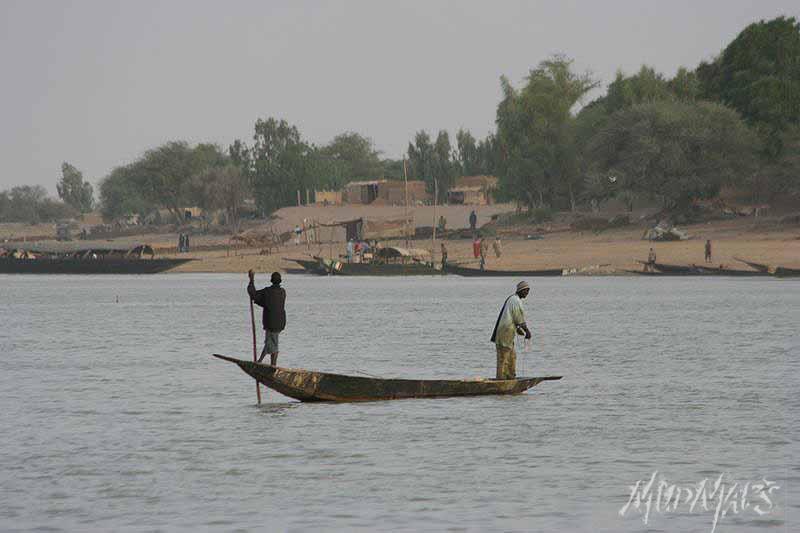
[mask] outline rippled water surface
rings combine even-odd
[[[519,354],[518,373],[565,376],[562,381],[546,382],[520,396],[340,404],[300,404],[267,390],[263,406],[255,406],[255,382],[233,365],[209,357],[212,352],[251,357],[249,314],[243,275],[160,275],[147,277],[97,276],[0,276],[0,529],[91,530],[357,530],[711,531],[713,512],[651,513],[646,527],[639,512],[617,513],[629,498],[629,485],[658,471],[672,481],[689,485],[725,472],[740,481],[767,479],[779,482],[773,510],[761,518],[751,510],[722,518],[716,531],[799,531],[800,282],[775,280],[570,278],[535,280],[526,308],[535,339],[533,351]],[[499,307],[517,279],[358,279],[287,276],[289,326],[281,338],[280,364],[328,371],[403,377],[471,377],[493,375],[496,354],[488,341]]]

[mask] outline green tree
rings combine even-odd
[[[490,134],[485,138],[480,140],[477,145],[478,174],[495,176],[499,171],[501,160],[501,154],[496,135]]]
[[[135,214],[143,215],[157,208],[165,208],[171,212],[176,222],[183,222],[182,208],[194,202],[193,189],[193,178],[206,169],[227,165],[228,157],[215,144],[200,144],[192,148],[185,141],[170,142],[145,152],[142,157],[128,165],[116,168],[101,182],[100,193],[103,216],[108,219]]]
[[[100,183],[100,200],[101,212],[104,218],[109,221],[121,217],[137,214],[143,216],[154,207],[151,203],[144,198],[135,179],[135,173],[134,164],[114,168]]]
[[[61,166],[62,176],[57,185],[57,191],[60,198],[66,203],[81,213],[85,213],[91,211],[94,205],[93,193],[93,189],[91,184],[83,180],[83,176],[81,172],[69,163],[65,162]]]
[[[591,141],[590,153],[595,163],[593,174],[614,193],[624,195],[650,195],[660,198],[666,208],[679,209],[687,207],[694,199],[714,197],[722,185],[736,185],[746,182],[754,167],[753,135],[735,111],[718,104],[705,102],[662,101],[636,105],[619,111],[610,117],[606,125]]]
[[[748,25],[723,51],[713,63],[701,63],[697,70],[704,96],[709,99],[717,100],[738,111],[744,119],[758,130],[763,139],[764,155],[773,161],[781,155],[783,148],[784,132],[800,123],[800,25],[795,18],[780,17],[767,21],[762,21]]]
[[[609,86],[605,101],[606,106],[609,113],[638,104],[671,99],[674,98],[674,94],[664,76],[657,72],[651,67],[643,65],[637,74],[630,76],[626,76],[618,70],[615,80]]]
[[[38,223],[43,221],[40,216],[39,210],[39,206],[43,203],[47,196],[46,190],[41,186],[37,185],[35,186],[18,186],[11,189],[9,196],[10,196],[12,214],[12,221],[17,222]]]
[[[780,144],[783,148],[780,157],[770,158],[760,157],[760,166],[753,176],[750,188],[755,201],[771,200],[776,198],[800,200],[800,126],[791,126],[781,133]]]
[[[408,156],[408,161],[407,170],[409,179],[419,179],[432,183],[434,160],[434,147],[427,132],[420,131],[415,134],[414,142],[409,144],[407,152]]]
[[[315,183],[312,178],[312,173],[318,165],[319,160],[313,161],[315,154],[314,148],[303,141],[297,128],[290,125],[284,120],[269,119],[265,120],[258,119],[255,125],[254,144],[251,150],[254,192],[257,207],[265,216],[282,207],[294,204],[297,190],[312,189]]]
[[[14,187],[9,191],[0,191],[0,222],[22,222],[29,223],[50,222],[73,217],[77,212],[70,205],[48,198],[44,187],[38,186],[20,186]]]
[[[143,157],[132,165],[133,179],[140,193],[148,203],[154,206],[167,208],[173,215],[177,223],[183,220],[181,207],[185,207],[189,181],[201,168],[199,162],[202,158],[195,158],[195,153],[185,141],[176,142],[169,142],[154,149],[148,150]]]
[[[562,56],[554,56],[540,64],[527,78],[524,86],[517,91],[504,76],[500,79],[504,97],[497,108],[497,134],[503,156],[501,174],[501,188],[523,205],[529,207],[551,205],[563,196],[574,210],[583,180],[575,134],[575,119],[571,109],[598,83],[587,73],[578,75],[571,70],[572,61]]]
[[[379,157],[379,153],[374,147],[372,140],[353,132],[347,132],[338,135],[328,144],[319,149],[319,154],[323,159],[327,159],[339,167],[345,182],[354,179],[377,179],[383,175],[383,168]],[[345,184],[340,182],[339,187]]]
[[[668,82],[668,86],[671,92],[678,100],[687,101],[697,101],[701,96],[701,84],[696,72],[688,70],[684,67],[680,67],[673,78]]]
[[[403,180],[403,160],[389,159],[384,159],[381,161],[382,167],[382,176],[387,179],[399,180]]]
[[[453,158],[453,152],[447,131],[441,130],[438,134],[433,149],[433,155],[431,180],[428,184],[428,190],[432,193],[438,189],[438,201],[440,204],[445,202],[447,197],[447,192],[453,185],[458,172],[456,163]],[[436,184],[432,181],[436,179]]]
[[[226,220],[231,227],[234,233],[238,232],[241,216],[241,210],[245,200],[250,192],[247,178],[243,174],[240,166],[231,163],[223,166],[208,166],[193,178],[191,186],[196,204],[208,213],[218,210],[225,210]]]
[[[456,133],[457,150],[457,154],[456,158],[459,166],[459,170],[462,175],[469,176],[481,174],[480,155],[477,143],[475,139],[469,131],[461,129]]]
[[[5,191],[0,191],[0,222],[10,222],[12,214],[12,206],[10,194],[9,192],[4,190]]]

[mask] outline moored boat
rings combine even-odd
[[[0,273],[7,274],[152,274],[166,271],[192,260],[190,259],[104,259],[92,260],[70,259],[51,259],[47,258],[31,260],[27,259],[0,258]]]
[[[770,274],[776,277],[800,277],[800,269],[791,268],[776,266],[778,267],[772,267],[768,265],[754,262],[735,257],[736,260],[746,264],[751,267],[765,274]]]
[[[306,273],[310,273],[320,275],[326,275],[329,273],[327,271],[321,263],[317,257],[312,260],[307,259],[287,258],[282,258],[285,260],[294,262],[301,266]]]
[[[434,275],[442,273],[426,262],[421,260],[416,250],[393,247],[387,247],[377,250],[373,259],[368,262],[349,262],[325,259],[314,255],[313,260],[288,258],[284,259],[296,262],[311,273],[322,275],[355,276],[399,276],[422,275]]]
[[[776,267],[774,273],[774,277],[800,277],[800,269],[789,268],[785,267]]]
[[[490,395],[508,395],[521,393],[544,381],[553,380],[561,380],[561,376],[528,377],[506,380],[490,379],[434,380],[400,379],[352,376],[299,369],[292,369],[271,366],[217,354],[212,354],[218,358],[236,364],[246,373],[262,384],[286,396],[305,402],[350,402],[421,398],[431,398]]]
[[[676,265],[660,263],[654,263],[653,266],[658,272],[665,275],[682,276],[711,276],[715,275],[724,276],[742,276],[746,277],[755,276],[765,276],[770,274],[755,270],[744,270],[730,269],[723,266],[716,267],[701,265]],[[641,264],[648,265],[647,261],[637,261]]]
[[[760,272],[769,273],[770,268],[768,265],[749,261],[736,257],[734,257],[735,260],[743,263]]]
[[[527,270],[483,270],[476,268],[471,268],[448,264],[445,269],[444,273],[468,277],[553,277],[562,275],[563,269]]]
[[[0,273],[9,274],[150,274],[166,271],[193,260],[189,258],[157,258],[151,245],[142,244],[129,248],[114,248],[98,247],[78,249],[27,249],[23,248],[11,249],[0,248]]]

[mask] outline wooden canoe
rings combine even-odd
[[[354,263],[338,262],[332,265],[325,261],[315,257],[313,261],[304,259],[284,258],[284,259],[296,262],[310,273],[321,275],[356,276],[399,276],[422,275],[437,275],[442,273],[430,266],[418,262],[398,263]]]
[[[689,265],[676,265],[660,263],[653,263],[654,268],[664,275],[681,276],[743,276],[747,277],[756,276],[765,276],[770,274],[754,270],[740,270],[695,264]],[[644,265],[649,264],[645,261],[636,261]]]
[[[770,267],[765,264],[757,263],[746,260],[736,257],[734,257],[735,260],[743,263],[760,272],[769,273]]]
[[[17,259],[9,257],[0,257],[0,274],[154,274],[166,271],[193,260],[188,258],[129,259],[119,258],[107,259],[103,258],[93,259],[60,258]]]
[[[346,402],[466,396],[519,394],[543,381],[559,380],[562,376],[524,377],[509,380],[485,379],[441,380],[389,379],[343,375],[299,369],[291,369],[271,366],[217,354],[212,354],[217,358],[234,363],[260,383],[286,396],[305,402]]]
[[[734,257],[738,261],[742,262],[764,274],[770,274],[776,277],[796,277],[800,276],[800,269],[789,268],[785,267],[772,267],[765,264],[757,263]]]
[[[469,277],[548,277],[561,276],[563,271],[561,268],[556,269],[536,270],[481,270],[478,268],[471,268],[448,264],[443,273]]]
[[[298,264],[308,273],[320,275],[327,275],[327,271],[316,258],[312,260],[305,259],[289,258],[282,258],[288,261],[292,261]]]
[[[775,268],[774,277],[800,277],[800,269],[789,268],[785,267],[779,267],[781,266]]]

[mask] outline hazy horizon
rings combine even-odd
[[[3,69],[0,155],[5,164],[0,179],[0,190],[19,185],[43,185],[53,195],[63,160],[74,164],[94,185],[114,167],[132,161],[145,150],[170,140],[216,143],[224,147],[238,138],[250,143],[255,119],[276,116],[296,125],[307,140],[322,145],[343,131],[355,131],[371,138],[384,157],[399,158],[416,131],[467,128],[479,139],[493,130],[502,74],[518,85],[531,68],[555,52],[574,58],[576,70],[591,70],[605,88],[619,69],[631,74],[644,63],[671,77],[680,66],[691,68],[719,53],[748,23],[781,15],[799,16],[797,2],[654,3],[509,2],[486,4],[474,2],[350,2],[338,4],[234,2],[24,2],[0,0],[0,59]]]

